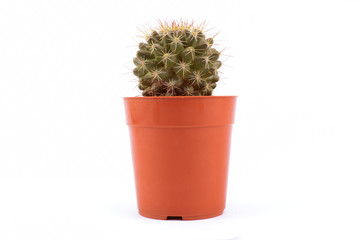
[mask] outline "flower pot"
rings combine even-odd
[[[209,218],[221,215],[225,207],[227,179],[231,133],[235,110],[236,96],[172,96],[170,97],[128,97],[124,98],[127,123],[129,125],[138,207],[140,215],[156,219],[176,219],[189,220]]]

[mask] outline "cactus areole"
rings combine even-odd
[[[235,112],[236,96],[211,96],[219,79],[218,70],[222,64],[219,60],[220,52],[213,47],[213,37],[207,38],[205,35],[204,24],[197,25],[183,21],[174,21],[170,22],[159,22],[159,27],[145,32],[146,42],[141,42],[133,63],[137,66],[133,71],[139,82],[139,88],[144,96],[138,97],[124,97],[126,120],[129,127],[135,180],[138,210],[140,215],[150,218],[168,220],[193,220],[214,217],[222,214],[226,204],[226,192],[231,135]]]
[[[133,61],[136,67],[132,70],[139,82],[138,86],[144,96],[207,96],[212,95],[213,90],[219,80],[218,70],[222,64],[219,60],[220,52],[213,47],[214,37],[205,37],[205,23],[196,25],[192,22],[179,21],[163,22],[159,21],[159,27],[144,32],[146,42],[139,43],[139,48]]]

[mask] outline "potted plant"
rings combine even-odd
[[[156,219],[176,219],[191,220],[208,218],[221,215],[225,207],[228,166],[231,132],[234,116],[236,96],[211,96],[219,80],[218,70],[221,65],[219,58],[221,54],[213,45],[214,39],[205,37],[204,24],[196,25],[192,22],[181,21],[159,22],[158,28],[152,29],[146,34],[146,42],[139,43],[139,48],[133,61],[136,67],[133,71],[139,81],[138,86],[142,93],[143,97],[124,97],[127,124],[129,127],[139,213],[143,216]]]

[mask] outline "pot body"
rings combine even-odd
[[[181,219],[185,220],[202,219],[221,215],[225,207],[228,167],[230,147],[231,131],[234,118],[236,96],[173,96],[169,97],[134,97],[124,98],[127,123],[129,127],[139,213],[143,216],[158,219]]]

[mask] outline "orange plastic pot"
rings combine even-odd
[[[236,96],[173,96],[169,97],[128,97],[124,98],[127,123],[129,127],[136,187],[138,209],[141,216],[157,219],[178,219],[189,220],[209,218],[221,215],[225,207],[228,168],[231,133],[235,110]]]

